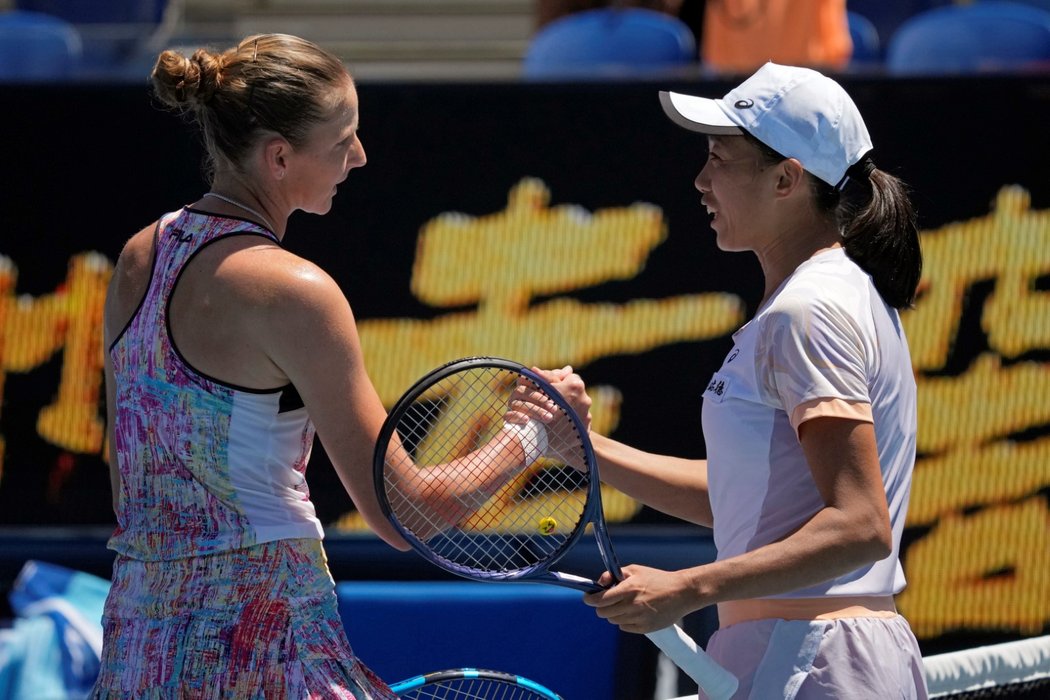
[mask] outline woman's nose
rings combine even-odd
[[[709,183],[705,175],[705,169],[702,169],[697,175],[694,180],[694,186],[699,192],[704,193],[709,192]]]

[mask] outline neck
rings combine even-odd
[[[770,245],[760,251],[755,251],[763,271],[765,286],[762,302],[764,304],[787,278],[803,263],[819,253],[842,245],[842,238],[836,227],[824,225],[815,227],[804,227],[797,230],[784,232]]]
[[[213,184],[210,192],[206,193],[203,197],[210,197],[217,201],[225,203],[230,210],[237,210],[238,215],[255,221],[273,232],[279,239],[283,237],[286,219],[271,214],[276,208],[268,198],[256,194],[252,189],[243,186],[238,182],[221,181],[217,179]]]

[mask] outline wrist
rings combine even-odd
[[[503,430],[518,439],[524,454],[524,465],[530,465],[544,455],[548,448],[548,439],[546,426],[535,418],[529,418],[525,423],[514,423],[505,421]]]

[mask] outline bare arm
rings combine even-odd
[[[699,525],[711,527],[713,518],[709,498],[706,460],[692,460],[644,452],[592,431],[588,433],[594,448],[602,481],[615,487],[626,494],[659,511]],[[553,384],[589,429],[591,401],[582,378],[568,366],[559,370],[533,369]]]
[[[712,565],[717,587],[701,584],[714,601],[759,597],[790,591],[831,579],[888,556],[893,545],[888,509],[877,456],[873,424],[865,422],[833,418],[815,418],[800,426],[801,444],[825,506],[800,528],[783,539],[740,556]]]
[[[309,411],[321,441],[341,481],[367,525],[386,542],[402,551],[410,547],[384,515],[375,492],[373,465],[374,448],[387,413],[367,373],[354,316],[341,290],[329,276],[308,262],[298,260],[290,266],[275,267],[281,289],[268,313],[273,317],[255,327],[272,329],[260,340],[274,364],[284,372],[297,389]],[[420,505],[430,506],[431,522],[451,526],[468,514],[463,495],[475,492],[495,492],[524,467],[525,452],[518,438],[502,430],[492,441],[475,452],[447,464],[428,466],[423,477],[417,472],[401,483],[415,486]],[[418,468],[398,444],[393,444],[394,463],[409,471]]]
[[[586,596],[587,603],[599,608],[598,614],[634,633],[658,629],[701,607],[723,601],[767,596],[786,592],[831,579],[888,556],[893,547],[888,509],[877,456],[874,429],[871,423],[835,418],[815,418],[800,426],[800,440],[825,506],[801,527],[783,539],[737,557],[681,571],[664,572],[644,567],[625,567],[626,581],[607,591]]]
[[[271,302],[262,311],[268,317],[258,326],[263,334],[258,340],[276,366],[284,372],[300,394],[316,427],[318,435],[344,487],[367,524],[379,537],[396,548],[406,550],[408,545],[383,515],[373,486],[372,455],[386,412],[366,371],[355,319],[342,291],[330,277],[312,264],[297,260],[292,265],[272,266],[276,290]]]
[[[696,524],[711,527],[713,519],[709,497],[706,460],[692,460],[644,452],[597,433],[591,433],[602,480],[656,510]]]

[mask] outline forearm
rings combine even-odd
[[[411,508],[404,507],[405,514],[412,512],[422,530],[416,534],[432,534],[458,525],[465,519],[478,513],[492,497],[509,484],[532,463],[517,434],[500,430],[492,440],[473,452],[445,463],[430,465],[416,465],[403,450],[397,449],[401,459],[392,470],[398,474],[396,492],[411,504]],[[395,466],[388,462],[388,467]]]
[[[836,508],[826,507],[795,532],[780,540],[735,557],[681,572],[697,603],[693,609],[724,601],[772,596],[811,586],[843,575],[888,556],[890,552],[877,528],[866,526],[863,521]]]
[[[602,481],[611,485],[648,506],[667,514],[695,524],[711,527],[713,518],[708,493],[706,460],[690,460],[645,452],[593,432],[591,438],[595,449]]]

